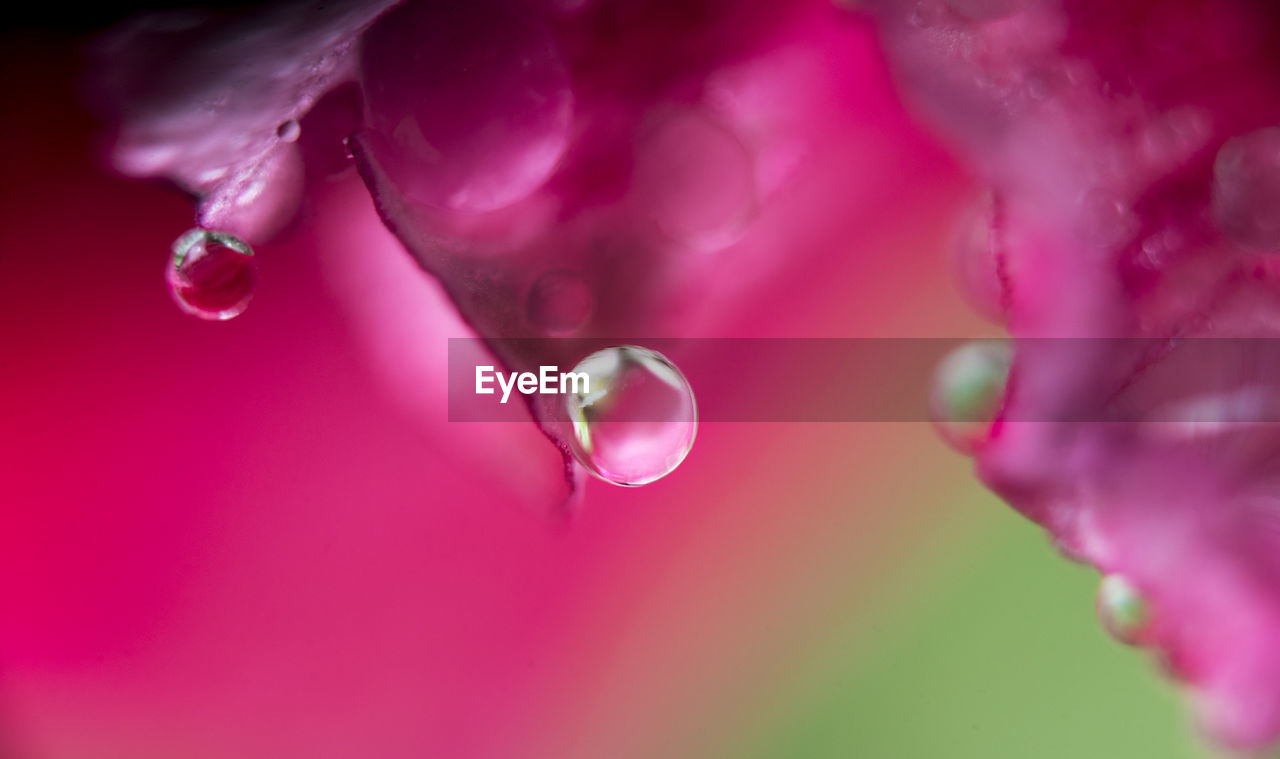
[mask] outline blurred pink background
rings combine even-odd
[[[573,518],[555,516],[559,456],[531,424],[451,425],[444,421],[446,337],[467,334],[450,306],[375,218],[366,193],[352,173],[316,187],[294,231],[260,249],[261,285],[246,315],[226,324],[201,323],[175,309],[161,277],[170,241],[191,224],[191,203],[169,188],[112,177],[97,167],[93,122],[75,103],[76,55],[68,42],[34,38],[5,50],[0,84],[7,100],[0,207],[0,726],[3,756],[150,759],[291,756],[567,759],[736,756],[822,668],[822,659],[877,626],[874,601],[904,584],[940,545],[960,538],[974,497],[967,461],[946,451],[926,424],[704,424],[689,460],[663,482],[628,491],[591,480]],[[867,65],[856,88],[862,129],[838,161],[859,196],[832,200],[848,209],[826,232],[841,256],[799,251],[720,323],[724,333],[763,336],[966,336],[992,333],[956,296],[944,258],[952,221],[974,194],[961,172],[902,114],[866,32],[854,33]]]

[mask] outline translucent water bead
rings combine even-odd
[[[256,262],[252,249],[244,242],[229,234],[194,227],[174,241],[166,278],[174,299],[185,312],[203,319],[218,321],[234,318],[243,312],[252,298],[257,279]]]
[[[1096,608],[1100,623],[1110,636],[1122,643],[1133,645],[1139,644],[1150,625],[1151,617],[1150,605],[1137,587],[1124,576],[1117,574],[1109,574],[1102,578],[1097,594]]]
[[[571,449],[578,462],[592,474],[610,483],[623,486],[645,485],[668,475],[678,467],[692,448],[697,428],[696,404],[691,386],[677,367],[662,355],[652,350],[635,346],[619,346],[605,349],[587,356],[572,371],[588,375],[588,386],[566,396],[567,411],[573,426]]]
[[[933,420],[942,437],[961,453],[972,454],[989,438],[993,421],[1000,410],[1012,361],[1012,347],[1004,342],[983,340],[967,343],[955,349],[942,360],[935,374],[930,403]]]

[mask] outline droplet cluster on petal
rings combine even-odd
[[[869,22],[823,0],[586,0],[442,0],[306,2],[295,0],[244,14],[143,19],[104,42],[99,96],[117,127],[111,161],[125,174],[168,178],[197,197],[197,225],[258,245],[286,226],[310,180],[356,167],[381,218],[508,370],[529,371],[547,363],[569,368],[589,355],[637,339],[689,334],[714,323],[725,301],[741,300],[783,262],[821,246],[788,239],[794,215],[770,209],[807,182],[804,218],[836,228],[851,187],[868,194],[871,181],[848,171],[850,127],[869,115],[903,129],[903,116],[856,112],[856,102],[884,103],[882,85],[850,81],[856,67],[877,66]],[[562,404],[531,398],[529,411],[570,462],[577,439]],[[536,352],[522,338],[575,337],[575,343],[540,340]]]
[[[1119,639],[1155,648],[1171,673],[1191,686],[1197,713],[1211,734],[1237,749],[1259,750],[1280,740],[1280,462],[1280,427],[1268,422],[1280,396],[1273,353],[1230,338],[1280,338],[1280,284],[1274,259],[1280,240],[1280,7],[1246,0],[1029,0],[1022,2],[887,0],[874,4],[885,42],[914,108],[951,141],[1000,200],[996,261],[980,233],[967,236],[959,262],[962,284],[984,311],[1002,317],[1016,341],[1016,383],[1003,401],[1005,422],[977,450],[978,473],[1016,508],[1045,526],[1065,552],[1105,572],[1097,607],[1104,625]],[[1083,338],[1070,346],[1027,338]]]

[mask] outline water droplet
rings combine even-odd
[[[229,234],[198,228],[194,228],[180,236],[171,247],[173,252],[166,274],[166,278],[175,300],[185,312],[206,320],[226,320],[242,314],[252,297],[257,278],[255,254],[246,243]]]
[[[296,142],[299,138],[301,134],[301,129],[299,123],[295,120],[291,119],[281,123],[277,128],[276,132],[279,139],[286,142]]]
[[[554,270],[541,275],[531,286],[526,298],[526,312],[531,323],[546,334],[553,336],[564,336],[572,333],[585,324],[590,315],[593,305],[593,300],[590,288],[581,276],[574,272],[566,270]]]
[[[1116,574],[1108,574],[1102,578],[1097,592],[1096,607],[1099,620],[1104,629],[1116,640],[1127,645],[1139,644],[1149,629],[1151,621],[1151,611],[1149,603],[1135,585],[1122,575]]]
[[[1008,343],[995,341],[974,341],[956,348],[943,359],[935,374],[930,403],[935,424],[943,438],[958,451],[968,454],[975,452],[989,437],[992,424],[1001,407],[1012,360],[1012,348]]]
[[[567,69],[551,33],[521,0],[473,0],[457,3],[404,3],[386,14],[365,33],[361,64],[362,90],[367,98],[362,143],[410,201],[466,213],[483,213],[512,205],[537,191],[558,167],[570,141],[574,98]]]
[[[1280,249],[1280,128],[1267,128],[1228,140],[1220,150],[1215,160],[1212,205],[1215,220],[1221,230],[1236,243],[1252,249],[1270,251]]]
[[[573,371],[586,373],[589,378],[588,392],[571,393],[567,396],[566,407],[572,424],[571,449],[578,462],[595,476],[616,485],[637,486],[654,482],[675,470],[692,449],[697,427],[696,404],[691,386],[676,366],[658,352],[638,346],[617,346],[597,351],[579,362]]]

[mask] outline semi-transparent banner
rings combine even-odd
[[[993,414],[1012,422],[1196,422],[1251,423],[1280,421],[1280,340],[1200,338],[1162,339],[1058,338],[983,340],[939,338],[729,338],[498,339],[457,338],[449,340],[449,421],[528,421],[530,405],[545,410],[585,400],[644,398],[647,402],[617,403],[609,418],[621,421],[670,421],[673,413],[708,422],[914,422],[935,419],[941,405],[968,402],[979,393],[999,395]],[[644,388],[690,393],[697,404],[668,403]]]

